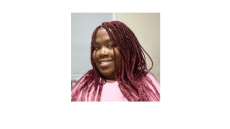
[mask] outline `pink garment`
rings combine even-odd
[[[109,80],[107,80],[105,84],[103,86],[101,94],[101,99],[102,103],[104,101],[108,101],[112,102],[110,101],[121,102],[126,102],[128,101],[124,96],[120,90],[119,86],[117,81]],[[160,94],[160,86],[158,82],[156,80],[154,76],[150,73],[147,74],[147,75],[151,80],[153,84],[156,87],[156,91],[152,86],[149,86],[155,94]],[[75,92],[78,87],[79,86],[74,86],[71,91],[72,94],[75,93]],[[86,97],[86,101],[90,101],[92,100],[88,100]],[[85,79],[83,76],[83,80]],[[158,92],[158,93],[155,92],[159,91]],[[80,95],[81,97],[81,92]]]
[[[117,81],[107,80],[103,87],[101,97],[101,101],[120,101],[118,102],[124,101],[128,101],[123,95],[120,90],[119,85],[118,87],[118,83]],[[160,93],[160,86],[158,82],[156,80],[154,76],[149,73],[147,75],[152,81],[156,88],[159,93]],[[150,88],[155,92],[156,92],[151,86]]]

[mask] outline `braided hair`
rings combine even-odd
[[[104,84],[106,83],[106,79],[102,77],[97,69],[93,59],[94,44],[95,40],[96,34],[99,28],[102,27],[106,30],[113,44],[117,46],[120,52],[121,56],[120,63],[119,72],[114,71],[114,75],[117,81],[118,81],[119,87],[121,91],[125,98],[129,101],[160,101],[160,94],[154,85],[151,80],[147,75],[153,66],[153,62],[151,58],[148,54],[140,44],[138,40],[132,30],[123,23],[119,21],[112,21],[110,22],[104,22],[99,26],[95,29],[92,35],[91,46],[91,63],[94,69],[89,70],[75,85],[72,89],[71,94],[71,101],[100,101],[102,89]],[[152,65],[150,69],[147,68],[145,54],[150,58]],[[115,68],[116,66],[116,54],[113,47],[115,59]],[[152,88],[157,92],[153,92],[151,89]]]

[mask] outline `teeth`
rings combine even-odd
[[[108,64],[112,62],[113,61],[103,61],[105,62],[101,62],[101,64]]]

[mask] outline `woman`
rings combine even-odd
[[[71,91],[71,101],[160,101],[160,87],[158,83],[151,73],[148,72],[153,68],[151,67],[148,71],[146,63],[144,52],[145,52],[152,62],[152,60],[150,57],[142,47],[134,34],[124,23],[117,21],[110,22],[105,22],[100,26],[95,29],[92,36],[91,47],[91,62],[93,69],[88,71],[76,84]]]

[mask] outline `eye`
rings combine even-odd
[[[110,43],[109,48],[113,48],[114,46],[115,45],[111,44]]]
[[[94,47],[94,50],[98,50],[100,48],[98,47]]]

